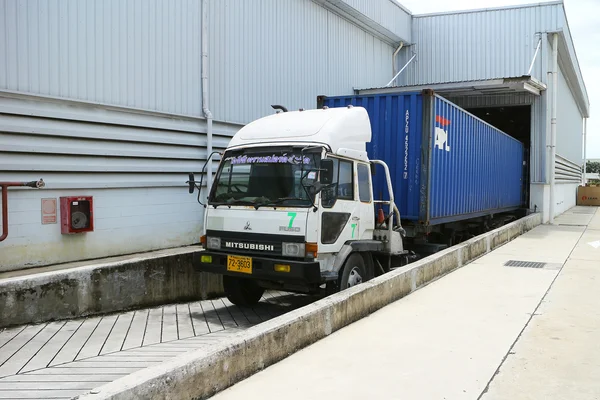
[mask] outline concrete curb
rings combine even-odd
[[[534,214],[414,263],[407,267],[383,275],[361,285],[336,294],[251,328],[226,341],[137,372],[100,387],[76,398],[82,400],[165,399],[205,399],[307,346],[430,283],[448,273],[472,261],[541,224],[541,214]]]
[[[188,247],[149,253],[118,261],[96,263],[86,266],[0,280],[0,328],[17,325],[80,317],[171,303],[183,302],[203,299],[223,293],[221,276],[195,272],[192,266],[192,254],[199,251],[199,247]]]

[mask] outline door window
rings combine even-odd
[[[333,180],[332,184],[321,192],[322,204],[324,208],[331,208],[338,199],[343,200],[354,200],[353,162],[335,158],[331,158],[333,161],[334,170],[333,171]]]
[[[357,171],[359,191],[359,198],[361,202],[371,202],[372,198],[371,197],[370,170],[370,169],[366,164],[357,164]]]

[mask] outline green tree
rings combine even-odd
[[[589,173],[600,173],[600,162],[595,162],[587,161],[586,168],[586,172]]]

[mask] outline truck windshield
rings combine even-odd
[[[310,207],[314,198],[309,197],[301,182],[308,187],[316,181],[317,177],[316,169],[320,160],[320,148],[302,153],[300,148],[279,149],[271,147],[260,149],[248,149],[226,152],[217,174],[216,181],[209,198],[209,203],[213,205],[243,205],[264,206],[273,205],[293,207]]]

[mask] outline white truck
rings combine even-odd
[[[238,131],[223,154],[205,205],[204,234],[200,240],[205,249],[194,256],[195,270],[223,275],[224,290],[229,300],[237,305],[250,305],[259,301],[266,288],[300,293],[335,292],[361,283],[390,270],[393,266],[408,263],[413,255],[404,249],[400,216],[394,201],[390,173],[385,162],[368,159],[366,145],[371,139],[371,127],[368,113],[363,107],[327,108],[290,112],[279,106],[272,106],[284,111],[254,121]],[[385,175],[388,189],[387,200],[376,200],[372,188],[372,177],[378,165]],[[201,188],[190,173],[190,193]]]

